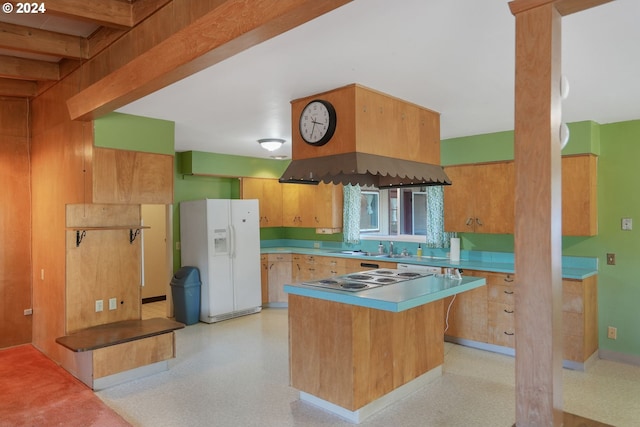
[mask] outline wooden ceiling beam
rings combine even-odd
[[[276,2],[263,0],[249,2],[238,0],[220,0],[208,12],[200,14],[200,18],[155,45],[66,101],[71,119],[91,120],[99,117],[223,60],[347,3],[352,0],[280,0]],[[173,7],[195,7],[190,2],[174,2]],[[109,55],[116,55],[114,46],[109,46]],[[190,10],[181,10],[186,16]],[[148,19],[139,25],[148,24]],[[153,35],[153,28],[148,29]]]
[[[37,95],[37,84],[36,82],[12,79],[0,78],[0,96],[20,97],[25,98],[31,98]]]
[[[54,56],[75,59],[87,59],[86,50],[86,39],[81,37],[64,34],[18,25],[8,23],[0,22],[0,48],[8,49]]]
[[[48,80],[55,81],[60,79],[59,67],[57,63],[28,59],[20,58],[9,56],[0,55],[0,77],[4,77],[22,80]]]
[[[118,0],[92,0],[89,6],[86,0],[47,0],[45,4],[48,13],[64,16],[73,19],[79,19],[85,21],[93,22],[100,25],[122,29],[130,28],[135,25],[133,17],[133,9],[131,3]]]
[[[134,25],[136,25],[146,18],[154,13],[166,4],[172,0],[137,0],[132,3],[132,16]]]

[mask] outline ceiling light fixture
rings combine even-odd
[[[276,138],[265,138],[263,139],[259,139],[258,142],[262,147],[268,151],[274,151],[278,149],[283,145],[285,141],[284,139]]]

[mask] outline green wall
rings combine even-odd
[[[626,355],[640,356],[640,317],[638,307],[640,300],[640,242],[636,230],[621,232],[620,223],[622,217],[630,217],[640,221],[640,195],[634,185],[640,181],[640,168],[635,164],[640,158],[640,120],[601,125],[590,121],[570,124],[570,139],[562,154],[594,153],[598,155],[598,235],[593,237],[566,237],[562,239],[563,255],[595,257],[599,258],[598,297],[599,321],[599,341],[601,349]],[[442,140],[441,151],[443,165],[513,159],[513,132],[498,133]],[[505,252],[514,252],[514,235],[497,235],[464,233],[460,235],[463,249]],[[611,340],[606,337],[607,326],[618,327],[618,340]],[[606,253],[616,253],[616,266],[606,265]]]
[[[112,113],[94,121],[94,142],[95,146],[125,150],[138,151],[174,155],[174,122],[118,113]]]

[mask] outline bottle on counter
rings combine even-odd
[[[379,254],[383,254],[384,252],[384,246],[380,240],[378,247],[378,252]]]
[[[417,249],[416,256],[418,257],[422,257],[422,249],[420,244],[419,244]]]

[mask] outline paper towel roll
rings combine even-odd
[[[455,262],[459,261],[460,259],[460,239],[458,238],[451,238],[450,245],[450,261]]]

